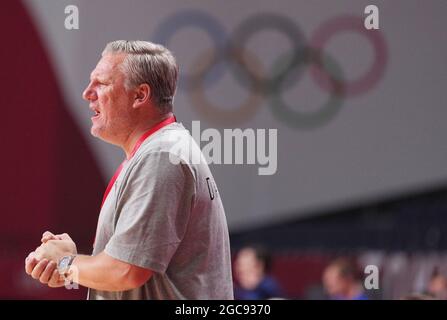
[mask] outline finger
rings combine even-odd
[[[47,265],[45,269],[42,273],[39,278],[39,281],[44,284],[47,284],[49,281],[57,265],[54,261],[50,261]]]
[[[37,265],[38,261],[34,256],[34,255],[29,254],[31,255],[27,258],[27,260],[25,264],[25,270],[28,275],[31,275],[32,272],[36,265]]]
[[[55,235],[49,231],[45,231],[47,232],[44,232],[42,236],[41,241],[43,243],[47,242],[49,240],[53,239],[57,239]]]
[[[30,262],[30,259],[34,257],[35,253],[34,251],[33,251],[29,253],[25,260],[25,265],[29,260]]]
[[[42,237],[50,236],[54,236],[54,234],[53,233],[49,231],[45,231],[42,235]]]
[[[45,269],[48,263],[48,260],[46,259],[42,259],[41,261],[37,263],[37,264],[34,268],[31,273],[32,278],[37,279],[39,279],[42,273]]]
[[[63,278],[59,273],[57,269],[56,268],[53,272],[51,277],[48,283],[48,286],[52,288],[60,287],[64,285],[65,283]]]
[[[37,247],[34,252],[34,258],[38,260],[39,261],[43,259],[44,258],[43,256],[43,252],[42,247]]]
[[[56,236],[60,239],[58,240],[68,240],[73,241],[71,237],[66,233],[64,233]]]

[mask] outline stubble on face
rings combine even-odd
[[[123,62],[126,54],[109,54],[103,56],[94,70],[91,75],[91,81],[88,87],[93,90],[95,99],[90,100],[90,108],[96,113],[92,120],[91,134],[92,135],[110,143],[120,145],[122,139],[126,139],[132,126],[131,108],[132,104],[132,96],[125,86],[125,76],[121,68]]]

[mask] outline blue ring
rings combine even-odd
[[[221,55],[226,49],[226,41],[227,37],[224,27],[206,13],[196,10],[187,9],[171,15],[160,24],[155,31],[154,36],[154,41],[168,47],[168,42],[178,29],[185,27],[196,27],[204,31],[209,34],[211,39],[214,43],[215,54]],[[223,63],[212,70],[207,77],[206,85],[209,85],[216,82],[222,77],[226,70]],[[183,89],[187,89],[192,82],[191,79],[195,76],[192,76],[182,73],[179,80],[179,88]]]

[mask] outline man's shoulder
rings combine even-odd
[[[188,130],[180,123],[175,123],[168,126],[146,141],[142,145],[135,156],[140,159],[148,157],[156,157],[161,154],[167,155],[173,164],[178,164],[180,161],[182,164],[191,165],[203,163],[204,159],[200,148]]]
[[[175,147],[181,146],[184,147],[188,147],[192,141],[191,142],[192,137],[188,130],[184,128],[183,124],[174,123],[164,128],[155,134],[143,143],[138,153],[163,152],[171,152],[175,151]]]

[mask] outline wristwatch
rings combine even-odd
[[[66,276],[73,261],[76,256],[77,255],[72,255],[68,256],[65,256],[60,259],[57,266],[57,269],[60,275]]]

